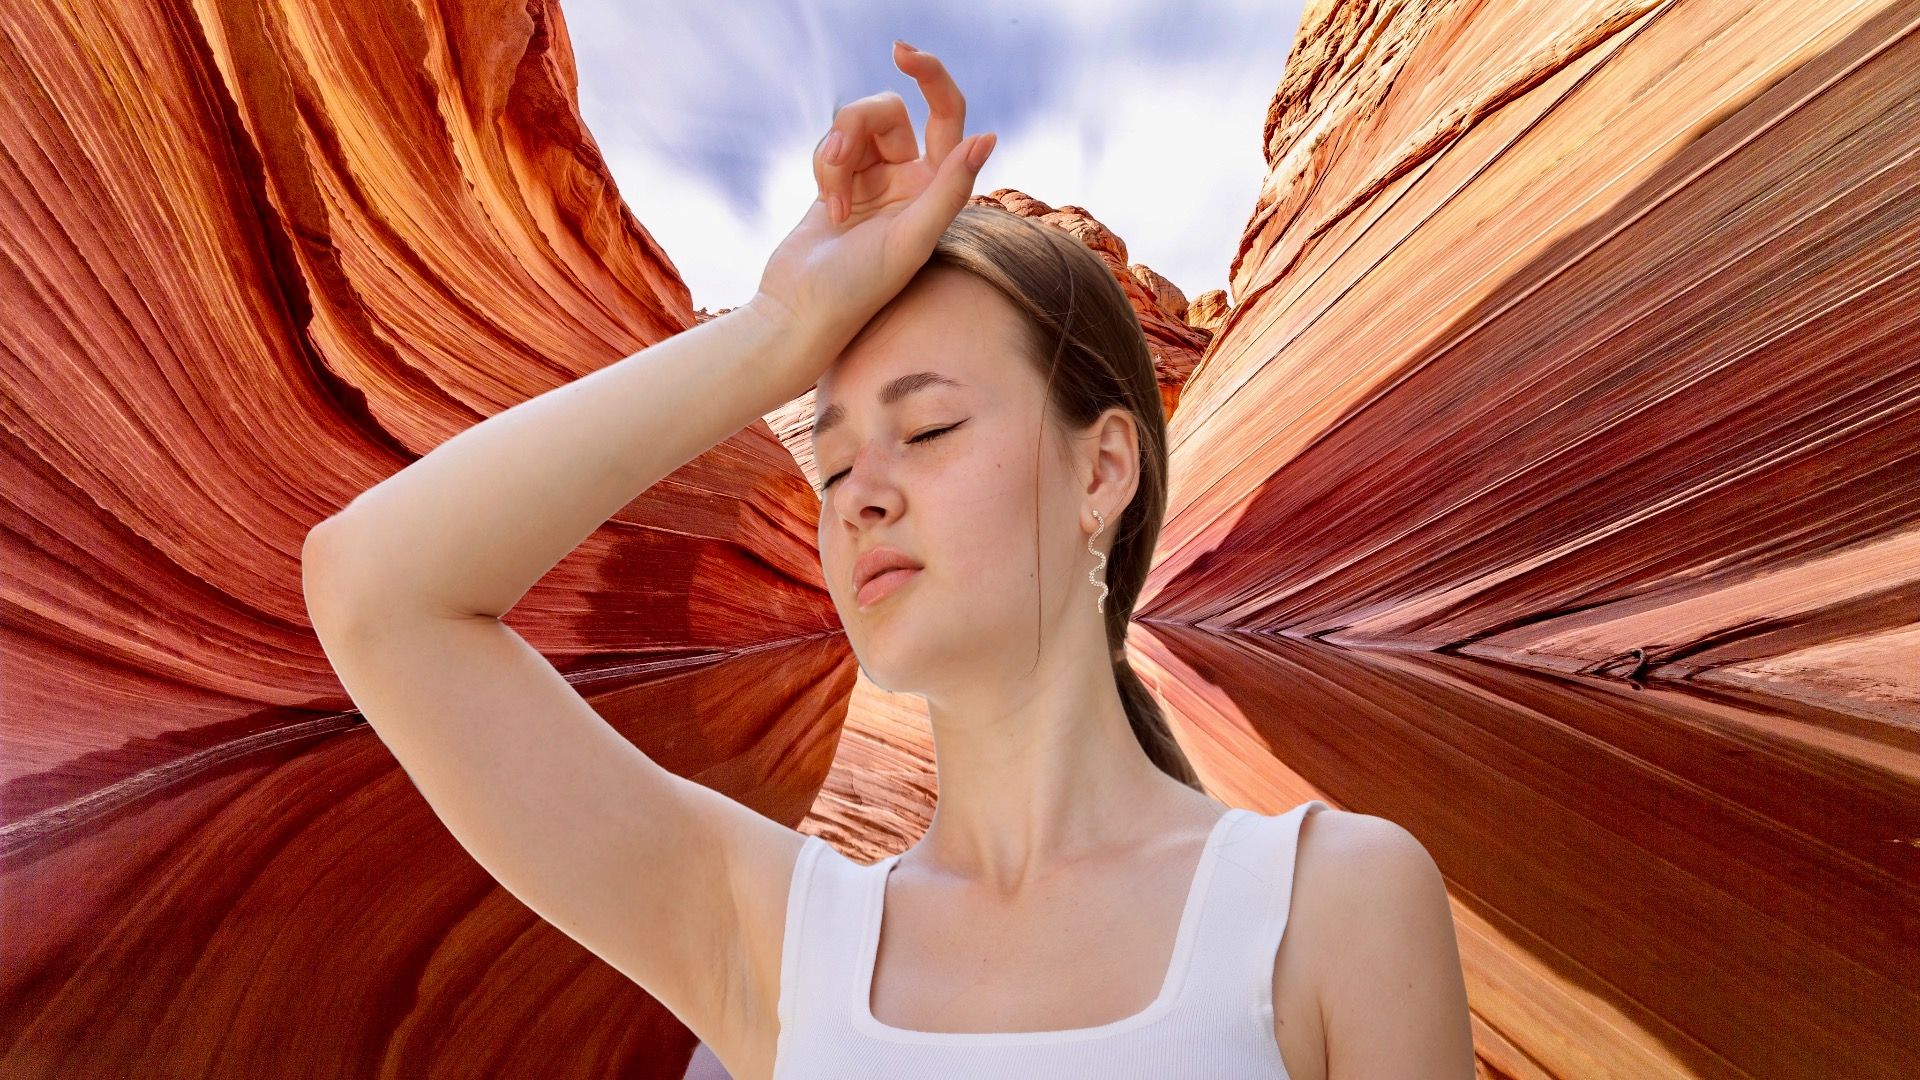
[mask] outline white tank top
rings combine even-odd
[[[1288,1079],[1276,1041],[1272,980],[1277,952],[1288,918],[1298,829],[1310,807],[1327,805],[1316,798],[1275,816],[1232,807],[1214,824],[1190,884],[1168,970],[1157,998],[1140,1013],[1096,1027],[1030,1032],[926,1032],[893,1027],[874,1018],[868,1005],[878,943],[883,889],[898,854],[865,865],[850,859],[819,837],[809,835],[799,851],[790,885],[783,942],[774,1080],[881,1077],[921,1080],[987,1076],[1120,1079],[1177,1076]]]

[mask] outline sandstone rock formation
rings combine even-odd
[[[1910,3],[1711,5],[1643,0],[1491,6],[1323,0],[1307,12],[1264,131],[1269,173],[1223,292],[1188,299],[1080,206],[1050,207],[1008,187],[978,197],[1067,230],[1104,258],[1134,303],[1155,355],[1174,446],[1170,513],[1132,651],[1214,794],[1267,813],[1313,798],[1405,824],[1447,874],[1486,1076],[1890,1076],[1920,1073],[1920,497],[1919,35]],[[706,316],[619,193],[578,111],[567,31],[558,4],[73,2],[16,9],[0,34],[0,311],[5,726],[0,735],[0,1072],[8,1076],[679,1075],[697,1039],[667,1009],[509,896],[461,849],[347,700],[306,623],[298,554],[308,527],[474,421],[663,339]],[[924,710],[861,679],[819,575],[807,395],[691,462],[597,531],[506,616],[627,739],[670,768],[867,860],[911,844],[937,796]]]
[[[0,39],[4,349],[6,725],[0,739],[0,1073],[10,1076],[529,1075],[674,1072],[697,1041],[667,1010],[505,893],[450,837],[345,696],[307,624],[298,554],[306,531],[356,494],[479,419],[690,326],[690,296],[671,263],[625,207],[578,112],[566,29],[555,4],[80,3],[10,7]],[[552,571],[506,620],[575,681],[607,721],[668,767],[796,825],[815,801],[857,673],[818,573],[814,499],[790,454],[759,424],[675,473],[670,488],[636,500]]]
[[[1900,1075],[1919,1071],[1920,807],[1920,350],[1916,350],[1920,37],[1912,4],[1641,4],[1319,4],[1309,11],[1267,118],[1268,177],[1229,277],[1234,304],[1171,419],[1173,490],[1155,572],[1137,615],[1167,650],[1163,677],[1222,792],[1285,806],[1311,795],[1400,821],[1432,850],[1452,886],[1482,1065],[1494,1076]]]

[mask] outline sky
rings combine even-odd
[[[974,184],[976,195],[1010,186],[1052,205],[1079,204],[1126,241],[1130,262],[1145,263],[1175,283],[1190,298],[1225,285],[1228,268],[1266,171],[1261,142],[1263,122],[1299,22],[1302,0],[1199,0],[968,0],[938,4],[897,0],[701,0],[696,4],[644,5],[613,0],[560,0],[579,71],[579,106],[627,205],[664,248],[690,289],[694,306],[716,311],[750,299],[767,258],[818,197],[810,157],[840,106],[885,89],[901,93],[923,149],[927,107],[916,82],[892,63],[895,37],[940,58],[967,100],[966,133],[994,131],[999,143]]]

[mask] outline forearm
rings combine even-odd
[[[324,587],[352,593],[339,603],[376,603],[390,612],[396,604],[446,615],[502,615],[546,573],[617,511],[665,476],[805,389],[782,385],[777,374],[801,367],[779,351],[827,347],[776,316],[774,310],[749,303],[474,424],[362,494],[326,523]]]

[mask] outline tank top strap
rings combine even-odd
[[[861,864],[847,857],[822,838],[809,834],[798,852],[788,892],[777,1010],[782,1036],[795,1029],[837,1025],[843,1018],[858,963],[862,926],[858,914],[863,910],[877,864]]]
[[[1291,908],[1297,845],[1301,824],[1313,807],[1329,809],[1322,800],[1311,799],[1275,816],[1239,809],[1240,820],[1230,823],[1219,844],[1212,880],[1200,917],[1192,953],[1193,984],[1190,989],[1194,1005],[1225,1011],[1252,1008],[1255,1018],[1271,1030],[1273,1012],[1272,981],[1275,962]]]

